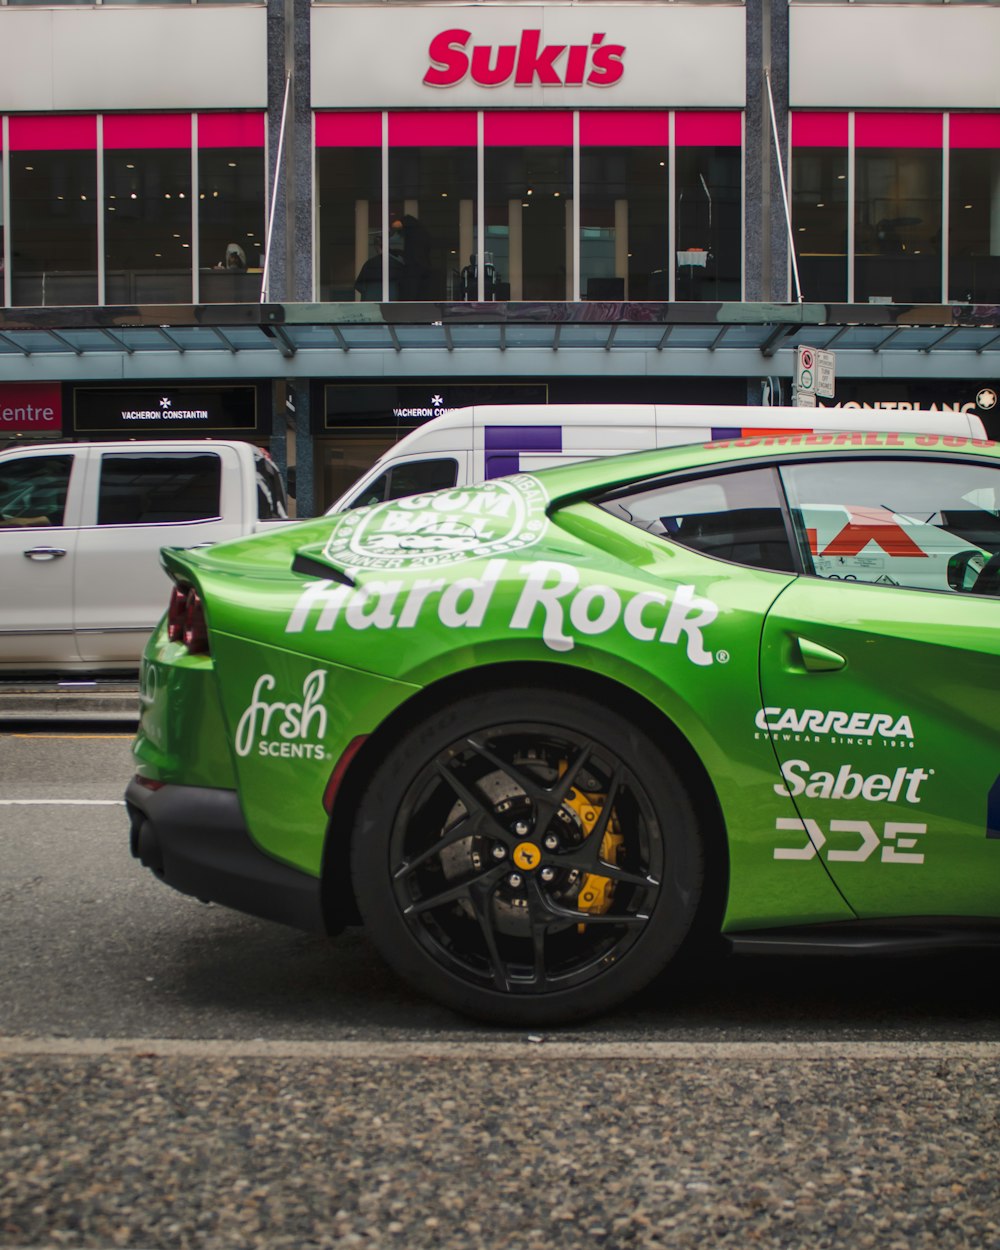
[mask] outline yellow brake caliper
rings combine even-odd
[[[604,914],[609,910],[613,900],[614,884],[613,879],[590,872],[584,874],[580,887],[577,904],[579,910],[594,914]],[[585,837],[589,837],[601,816],[606,796],[601,794],[589,794],[573,788],[569,792],[564,802],[578,817]],[[607,863],[617,864],[620,849],[624,843],[624,836],[620,831],[617,818],[612,814],[601,841],[600,855]],[[560,774],[565,771],[566,765],[564,761],[560,768]],[[586,926],[580,925],[581,930]]]

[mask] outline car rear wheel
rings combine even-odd
[[[691,805],[670,762],[629,720],[587,699],[543,689],[513,689],[457,702],[410,731],[388,755],[366,791],[354,833],[351,856],[356,894],[368,932],[387,961],[408,983],[454,1009],[497,1022],[535,1025],[566,1022],[604,1011],[641,988],[665,967],[692,925],[703,878],[702,850]]]

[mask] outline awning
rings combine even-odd
[[[795,347],[801,344],[836,352],[838,378],[958,378],[991,381],[1000,376],[1000,306],[762,304],[758,303],[589,303],[172,305],[168,306],[7,309],[0,311],[0,381],[140,381],[218,378],[259,379],[454,376],[792,376]]]

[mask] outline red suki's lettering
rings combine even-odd
[[[517,44],[487,45],[470,45],[472,32],[456,28],[444,31],[434,37],[429,46],[430,67],[422,80],[425,85],[436,87],[450,87],[462,82],[468,75],[479,87],[501,86],[513,80],[515,87],[529,87],[537,83],[543,86],[610,86],[619,80],[624,72],[623,60],[626,50],[625,45],[604,43],[605,33],[593,33],[589,45],[542,44],[542,32],[537,29],[524,30]]]

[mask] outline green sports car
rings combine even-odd
[[[163,552],[176,589],[143,661],[135,776],[127,790],[132,852],[163,881],[186,893],[318,933],[361,922],[386,960],[408,983],[454,1009],[497,1022],[537,1025],[581,1019],[629,997],[697,941],[722,935],[738,949],[841,951],[932,948],[936,943],[992,943],[1000,932],[1000,484],[1000,448],[991,443],[936,435],[779,433],[598,460],[385,503],[196,551]]]

